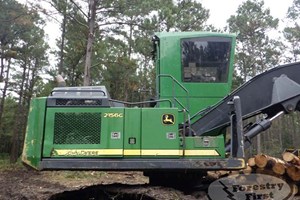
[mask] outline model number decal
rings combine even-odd
[[[123,113],[104,113],[104,118],[122,118],[123,117]]]

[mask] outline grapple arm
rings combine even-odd
[[[279,113],[282,112],[286,114],[298,110],[299,112],[300,104],[300,63],[294,63],[277,67],[263,73],[253,78],[237,89],[214,106],[202,116],[193,116],[200,119],[194,121],[191,126],[195,135],[213,135],[220,134],[226,127],[231,125],[230,118],[230,106],[226,105],[236,96],[240,97],[241,104],[241,114],[243,120],[259,114],[264,114],[266,119],[270,119]]]

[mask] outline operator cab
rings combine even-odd
[[[215,104],[230,93],[231,89],[233,69],[233,63],[235,43],[235,35],[231,34],[204,32],[175,32],[171,33],[157,33],[153,39],[157,81],[156,79],[157,99],[168,99],[173,102],[173,106],[188,113],[181,113],[179,117],[181,122],[185,121],[183,116],[187,114],[192,118],[200,111],[207,108]],[[163,103],[159,103],[158,107],[167,107],[168,105]]]

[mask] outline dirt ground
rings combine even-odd
[[[0,200],[70,200],[99,200],[97,199],[106,200],[104,199],[113,200],[192,200],[197,199],[204,200],[208,199],[204,191],[195,191],[189,194],[185,194],[181,191],[176,189],[158,186],[150,186],[148,183],[148,179],[139,172],[96,172],[92,171],[86,172],[71,171],[67,172],[41,172],[20,168],[21,169],[7,170],[0,170]],[[299,196],[293,198],[299,200]]]
[[[159,199],[168,200],[183,199],[181,200],[206,199],[199,196],[204,194],[200,193],[193,196],[184,194],[183,192],[170,188],[155,186],[151,186],[147,185],[148,179],[139,172],[41,172],[24,169],[19,169],[17,170],[10,170],[0,171],[0,200],[7,200],[59,200],[70,199],[91,200],[106,199],[123,200],[127,199],[134,200],[134,199],[145,200]]]

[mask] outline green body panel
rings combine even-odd
[[[177,116],[178,110],[177,108],[171,109],[160,109],[146,108],[142,110],[142,118],[141,122],[142,126],[141,132],[142,142],[142,150],[153,150],[153,152],[149,151],[145,151],[145,153],[141,156],[153,156],[157,157],[162,156],[179,156],[178,151],[180,147],[178,132]],[[173,123],[164,124],[164,115],[173,116]],[[172,151],[166,151],[170,149]]]
[[[141,133],[140,135],[141,129],[141,108],[125,108],[124,128],[124,157],[140,157],[141,153]],[[131,151],[134,150],[134,152],[130,154],[131,153],[127,154],[126,152],[127,150]],[[134,142],[130,142],[130,139],[135,140]]]
[[[235,40],[235,35],[230,34],[201,32],[179,32],[177,33],[157,33],[156,35],[159,39],[159,44],[157,47],[156,65],[157,81],[157,91],[159,99],[168,99],[172,100],[174,96],[181,99],[186,99],[181,101],[185,108],[189,108],[190,114],[192,116],[200,110],[204,109],[218,101],[229,93],[231,89],[232,81]],[[187,82],[183,82],[182,77],[181,48],[180,42],[183,38],[204,38],[206,37],[230,38],[231,42],[230,57],[227,81],[223,83],[209,83]],[[187,94],[179,85],[172,82],[170,78],[160,76],[162,75],[170,75],[176,79],[189,93],[190,100],[189,106],[187,102]],[[168,104],[160,104],[160,107],[164,107]],[[180,121],[182,121],[184,117],[180,116]],[[181,109],[183,108],[179,107],[177,108]]]
[[[29,117],[28,129],[26,135],[24,148],[23,161],[29,165],[38,168],[42,158],[90,158],[94,157],[101,158],[183,158],[224,158],[224,140],[223,135],[212,137],[183,137],[179,134],[178,127],[178,108],[172,108],[82,108],[50,107],[46,109],[45,98],[37,98],[32,101],[31,111]],[[100,126],[96,125],[95,128],[99,141],[90,143],[84,141],[89,138],[93,131],[90,127],[99,122]],[[57,116],[61,115],[67,117],[67,122]],[[118,137],[113,137],[113,133],[118,133]],[[210,150],[217,152],[214,156]],[[70,120],[70,116],[76,118]],[[95,117],[101,119],[95,121]],[[201,152],[197,156],[199,149]]]
[[[219,156],[203,155],[200,157],[206,158],[217,158],[215,157],[221,158],[225,158],[225,147],[223,134],[218,136],[213,137],[209,136],[197,137],[186,137],[185,140],[185,149],[188,150],[216,150],[219,155]],[[189,156],[192,157],[198,157],[200,156]]]
[[[25,163],[35,168],[38,168],[39,163],[41,159],[42,154],[43,134],[44,130],[45,108],[46,102],[46,98],[36,98],[31,100],[31,102],[26,133],[23,150],[22,159]]]
[[[123,150],[115,151],[112,153],[109,152],[110,149],[123,149],[123,132],[124,108],[47,108],[44,143],[43,157],[54,157],[61,156],[59,157],[70,156],[88,156],[107,157],[105,156],[114,157],[123,157]],[[95,129],[96,133],[92,134],[99,134],[99,138],[96,137],[99,141],[87,142],[82,141],[89,138],[87,137],[94,137],[94,136],[89,136],[89,133],[80,135],[75,132],[79,130],[75,128],[72,131],[72,126],[77,123],[81,123],[83,127],[85,124],[89,125],[93,119],[93,115],[89,118],[84,118],[82,115],[86,113],[92,113],[97,114],[100,118],[99,122],[99,126],[102,129],[97,130],[97,125]],[[66,115],[70,114],[79,118],[74,118],[74,120],[68,120],[75,124],[65,125],[66,129],[63,124],[59,127],[62,129],[65,128],[64,136],[56,145],[55,142],[54,134],[55,128],[55,115],[60,113]],[[97,152],[96,150],[100,150],[101,149],[105,149],[108,153]],[[118,136],[112,136],[115,132]],[[60,151],[63,153],[57,153],[61,150],[67,150],[65,151]],[[72,142],[72,139],[77,140]],[[74,149],[74,151],[70,150]]]
[[[223,97],[216,97],[210,98],[208,97],[199,99],[198,97],[190,97],[188,102],[185,97],[180,97],[176,99],[181,103],[176,102],[178,101],[173,101],[173,103],[174,107],[178,107],[179,111],[180,110],[184,108],[179,104],[188,105],[188,104],[193,105],[200,104],[202,105],[206,108],[215,104],[220,101],[219,100]],[[182,116],[185,115],[181,112],[179,115],[178,122],[181,123],[184,121],[187,121],[187,116]],[[167,103],[160,103],[160,106],[163,107],[167,107],[170,105]],[[198,119],[199,118],[195,118],[190,122],[192,123]],[[171,97],[170,98],[171,100]]]

